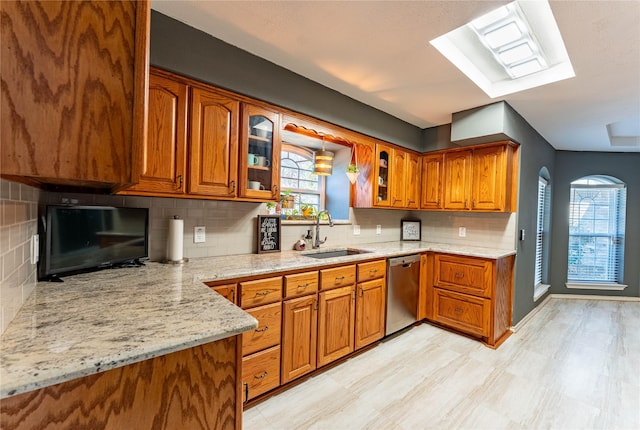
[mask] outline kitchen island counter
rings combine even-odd
[[[40,282],[0,339],[0,399],[59,383],[233,336],[258,327],[255,319],[204,285],[208,282],[351,262],[431,251],[498,259],[515,253],[515,251],[424,242],[402,242],[398,241],[353,246],[367,253],[324,259],[315,259],[304,254],[333,250],[329,247],[306,252],[286,251],[275,253],[196,258],[183,265],[148,263],[144,266],[105,270],[66,277],[63,283]]]

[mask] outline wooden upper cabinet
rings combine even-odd
[[[238,124],[239,120],[239,101],[213,91],[193,87],[190,106],[191,124],[190,178],[188,187],[189,193],[194,194],[232,198],[237,195]]]
[[[422,156],[421,193],[421,200],[420,205],[421,209],[442,209],[443,173],[443,154],[439,153],[434,155],[426,155]]]
[[[2,18],[0,54],[1,110],[0,137],[2,148],[0,170],[5,178],[30,183],[69,184],[112,189],[137,180],[137,171],[132,170],[138,155],[136,144],[144,139],[145,97],[148,75],[149,1],[27,1],[23,2],[1,1],[0,8]]]
[[[280,115],[276,111],[243,102],[242,109],[241,147],[239,164],[240,174],[240,189],[239,196],[263,201],[270,200],[280,200],[280,194],[279,186],[280,180]]]
[[[448,152],[444,153],[444,184],[445,182],[443,205],[444,209],[459,210],[465,210],[469,209],[469,203],[471,187],[471,150]]]
[[[420,158],[418,154],[411,153],[407,153],[406,165],[405,188],[405,207],[411,209],[419,209],[420,205],[421,167],[422,169]]]
[[[509,188],[510,179],[508,173],[510,166],[507,162],[507,158],[510,147],[507,145],[501,145],[490,147],[474,150],[473,155],[472,206],[472,210],[501,211],[509,210],[509,204],[506,199]]]
[[[408,155],[406,152],[397,149],[393,149],[391,153],[392,162],[391,165],[389,185],[390,185],[390,206],[397,208],[402,208],[406,206],[406,186],[405,182],[407,170],[407,166],[406,166]]]
[[[147,139],[144,143],[142,166],[139,183],[127,189],[130,191],[142,191],[154,193],[173,193],[182,194],[186,192],[187,114],[187,98],[188,88],[186,84],[157,75],[152,72],[149,79]]]
[[[391,195],[390,186],[391,176],[390,172],[393,161],[392,148],[381,144],[376,144],[376,155],[373,179],[374,183],[374,200],[373,205],[380,207],[389,207],[391,203]]]

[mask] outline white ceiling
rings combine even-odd
[[[576,73],[574,78],[495,99],[490,98],[470,81],[428,42],[509,1],[437,1],[176,1],[152,0],[152,8],[209,34],[421,128],[451,123],[451,113],[505,100],[557,149],[587,151],[640,151],[634,139],[631,146],[611,146],[606,125],[622,121],[640,122],[640,0],[549,1]]]

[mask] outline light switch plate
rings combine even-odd
[[[194,229],[194,243],[202,243],[206,242],[206,231],[205,226],[195,226]]]
[[[464,227],[459,227],[459,237],[466,237],[466,228]]]
[[[361,231],[360,230],[360,225],[354,224],[353,229],[353,234],[356,235],[360,235]]]
[[[376,225],[376,234],[379,235],[383,232],[382,231],[381,225]]]

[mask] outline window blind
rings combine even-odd
[[[621,283],[623,275],[625,218],[626,210],[626,189],[624,184],[610,183],[605,184],[599,183],[590,185],[582,184],[572,184],[570,206],[568,260],[568,280],[578,282],[602,282]]]
[[[535,270],[534,285],[536,286],[542,284],[543,260],[544,222],[545,205],[546,197],[546,192],[548,183],[546,179],[541,176],[540,175],[538,185],[538,209],[537,218],[536,241],[535,264]]]

